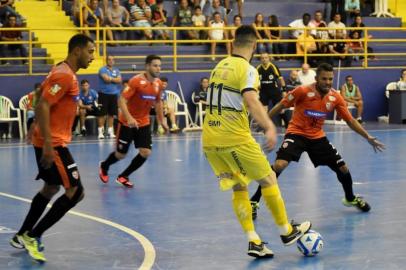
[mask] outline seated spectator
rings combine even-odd
[[[327,53],[328,51],[328,47],[329,33],[327,29],[327,25],[323,22],[321,22],[318,27],[320,29],[317,29],[316,34],[316,41],[317,49],[318,53]]]
[[[302,68],[298,73],[298,78],[302,86],[303,85],[309,85],[317,81],[315,80],[316,74],[316,72],[310,68],[310,66],[311,65],[303,63],[305,64],[302,64]]]
[[[314,15],[314,19],[311,20],[309,24],[313,27],[317,28],[318,26],[319,28],[320,24],[325,23],[323,24],[327,25],[325,21],[323,19],[323,15],[322,11],[318,10],[316,11],[315,11]]]
[[[397,85],[396,89],[399,90],[406,90],[406,69],[403,69],[401,72],[401,77],[399,81],[398,80],[396,87]]]
[[[112,6],[108,8],[107,13],[107,25],[111,26],[112,27],[117,27],[121,28],[120,32],[124,32],[123,27],[125,27],[129,26],[129,20],[130,16],[128,11],[122,6],[120,4],[119,0],[112,0]]]
[[[331,30],[329,30],[329,34],[331,38],[335,38],[336,30],[340,29],[344,29],[342,31],[343,36],[346,37],[347,33],[345,29],[346,28],[345,24],[341,22],[341,15],[338,13],[337,12],[334,16],[333,22],[332,20],[328,25],[328,28],[331,28]]]
[[[261,27],[266,27],[262,13],[258,13],[255,15],[255,19],[252,25],[254,27],[258,41],[257,46],[257,53],[263,53],[265,52],[272,53],[272,44],[268,41],[266,40],[271,40],[270,32],[266,29],[257,29]],[[259,40],[265,40],[264,42],[260,42]]]
[[[156,0],[156,4],[151,7],[152,13],[152,26],[155,27],[167,27],[167,11],[164,9],[163,0]],[[170,38],[169,31],[164,29],[157,29],[152,31],[157,39],[165,40],[167,40]]]
[[[176,122],[175,108],[170,107],[167,101],[167,93],[168,79],[165,77],[161,77],[160,79],[162,82],[164,91],[163,89],[162,93],[161,100],[163,103],[163,107],[165,119],[165,121],[168,117],[171,123],[170,127],[171,127],[169,131],[172,133],[176,133],[180,130],[177,125]],[[159,134],[163,134],[166,132],[165,131],[162,125],[158,125],[158,129],[157,130]]]
[[[217,12],[220,14],[221,20],[223,20],[227,26],[228,23],[227,12],[225,7],[221,5],[220,0],[212,0],[212,5],[205,9],[203,9],[203,12],[207,19],[207,22],[214,19],[214,13]]]
[[[73,0],[72,6],[71,9],[71,15],[76,26],[79,26],[80,24],[80,9],[81,5],[80,4],[80,0]]]
[[[348,105],[352,104],[356,107],[357,111],[357,113],[356,118],[359,123],[363,123],[362,122],[363,102],[361,92],[358,86],[354,84],[353,79],[351,75],[349,75],[345,77],[346,83],[341,86],[341,92],[340,90],[341,95],[348,104]]]
[[[207,95],[209,83],[209,79],[206,77],[202,77],[200,81],[200,85],[199,89],[195,90],[192,95],[192,100],[194,104],[202,103],[203,107],[203,110],[205,110],[205,106],[207,105]]]
[[[199,6],[203,8],[204,12],[205,11],[212,5],[213,0],[208,0],[210,1],[204,0],[194,0],[195,6],[199,5]],[[244,0],[236,0],[238,8],[238,15],[243,16],[243,4]],[[230,0],[224,0],[224,5],[226,9],[227,14],[229,14],[232,10],[230,4]]]
[[[338,55],[335,57],[331,57],[330,56],[329,61],[333,66],[333,61],[334,59],[343,62],[342,66],[346,67],[350,67],[351,66],[352,58],[351,56],[341,55],[344,54],[348,54],[349,50],[349,47],[347,43],[342,41],[336,41],[332,40],[329,45],[329,52],[332,54]],[[343,30],[336,30],[335,39],[339,40],[344,38]]]
[[[81,85],[81,89],[79,97],[79,101],[78,105],[79,109],[80,127],[80,132],[82,136],[86,136],[87,134],[85,123],[86,116],[93,115],[91,116],[96,116],[96,117],[100,115],[100,109],[97,104],[98,94],[96,90],[90,88],[90,85],[88,81],[89,80],[82,80],[80,84]],[[77,123],[77,119],[74,124],[74,128],[76,128]]]
[[[235,15],[233,19],[233,23],[234,24],[230,25],[236,29],[231,29],[229,31],[229,37],[230,39],[234,39],[235,37],[235,32],[237,28],[241,26],[242,24],[242,17],[239,15]]]
[[[0,58],[6,57],[5,56],[5,48],[7,47],[9,51],[13,52],[18,51],[20,55],[18,56],[20,57],[27,58],[28,54],[27,55],[27,50],[23,44],[8,44],[7,46],[5,45],[0,45]],[[22,39],[22,32],[19,30],[14,30],[10,31],[1,31],[1,35],[0,40],[5,42],[12,41],[21,41]],[[10,14],[7,21],[3,27],[4,28],[19,28],[22,26],[17,24],[17,18],[14,14]],[[22,63],[23,64],[28,64],[28,60],[23,58]],[[2,64],[9,64],[9,62],[3,59]]]
[[[291,91],[297,87],[301,85],[301,83],[299,79],[298,71],[294,70],[292,70],[289,75],[289,77],[285,82],[286,85],[285,90],[283,94],[283,96],[287,95],[285,94]]]
[[[224,27],[225,23],[222,19],[221,21],[220,13],[216,12],[214,14],[213,20],[209,22],[209,26],[212,28],[209,32],[209,39],[213,41],[211,44],[211,57],[212,61],[215,61],[215,56],[217,43],[216,41],[226,40]],[[230,53],[230,45],[227,41],[227,43],[223,43],[221,44],[225,44],[228,56]]]
[[[299,55],[310,54],[314,53],[318,50],[317,49],[316,43],[314,37],[310,35],[310,31],[307,29],[306,29],[303,34],[302,34],[297,38],[296,47],[296,53]]]
[[[150,20],[152,15],[151,14],[151,9],[144,0],[137,0],[137,4],[132,6],[131,9],[130,13],[131,17],[131,22],[132,26],[137,27],[144,27],[151,28]],[[141,31],[146,39],[150,40],[153,38],[151,29],[146,29]]]
[[[349,17],[350,18],[352,19],[356,16],[359,16],[360,14],[360,1],[358,0],[345,0],[345,11],[347,15],[347,21]]]
[[[272,45],[272,52],[277,55],[280,54],[284,54],[284,48],[282,43],[278,42],[273,42]],[[272,15],[268,17],[268,25],[266,26],[273,27],[281,27],[280,23],[279,25],[278,17],[276,15]],[[271,39],[274,40],[278,40],[282,39],[282,31],[280,30],[274,29],[269,31]],[[275,56],[275,60],[280,60],[282,57]]]
[[[364,28],[365,26],[366,25],[362,22],[362,18],[359,14],[358,16],[355,16],[354,21],[351,25],[351,27]],[[350,36],[352,32],[357,32],[359,33],[359,37],[362,38],[364,33],[365,32],[361,29],[350,30]],[[368,35],[368,38],[372,38],[372,35]]]
[[[106,25],[105,23],[105,19],[104,14],[102,10],[99,6],[99,1],[97,0],[90,0],[89,7],[90,9],[96,17],[96,18],[85,8],[83,8],[83,27],[96,27],[97,25],[97,19],[99,22],[99,27],[102,27]],[[113,35],[111,30],[106,30],[106,32],[108,40],[114,40]],[[90,36],[90,33],[94,33],[96,31],[94,30],[86,30],[88,29],[84,30],[84,34]],[[115,44],[107,44],[110,46],[115,46]]]
[[[304,32],[304,28],[308,28],[307,27],[311,28],[311,30],[310,34],[315,36],[316,32],[313,25],[310,24],[310,20],[311,18],[310,14],[306,13],[304,15],[303,13],[302,19],[298,19],[293,21],[289,24],[289,27],[296,28],[301,28],[303,29],[298,29],[290,30],[291,39],[292,38],[296,39]]]
[[[21,17],[15,10],[13,7],[14,0],[0,0],[0,28],[1,26],[1,25],[6,23],[8,19],[8,16],[11,15],[15,16],[16,20],[18,18],[20,22],[20,24],[25,25],[25,18]]]
[[[187,0],[180,0],[179,5],[176,10],[172,21],[172,27],[178,26],[183,27],[189,27],[193,26],[192,17],[192,13],[193,15],[192,9],[190,8]],[[181,29],[180,34],[181,39],[186,39],[190,40],[197,39],[197,32],[194,30],[182,30]]]
[[[204,27],[206,24],[206,17],[203,15],[202,10],[200,6],[196,6],[194,9],[194,14],[192,17],[193,26],[198,27]],[[199,39],[207,39],[207,32],[204,30],[198,30],[198,35]]]
[[[28,96],[28,103],[26,108],[27,112],[27,127],[29,131],[32,123],[33,123],[35,116],[35,108],[38,102],[41,95],[41,83],[35,83],[34,88],[34,90],[29,93]]]

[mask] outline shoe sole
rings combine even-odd
[[[265,254],[261,255],[261,253],[256,251],[249,251],[247,254],[250,256],[257,258],[273,258],[274,256],[274,254]]]
[[[24,245],[20,243],[18,243],[12,240],[9,241],[11,242],[9,242],[11,246],[17,249],[24,249]]]
[[[121,186],[123,186],[127,188],[133,188],[133,184],[132,186],[128,186],[122,183],[117,180],[114,181]]]
[[[286,243],[283,244],[286,246],[288,246],[293,244],[294,243],[302,236],[310,230],[312,225],[311,222],[307,222],[305,223],[309,223],[307,230],[306,227],[303,231],[301,230],[300,229],[300,233],[294,238],[290,241]],[[306,225],[302,223],[300,227]]]

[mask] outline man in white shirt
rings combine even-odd
[[[334,16],[333,21],[332,21],[328,24],[328,28],[332,28],[333,29],[329,30],[329,36],[330,34],[331,38],[335,38],[336,30],[339,29],[343,29],[343,34],[345,38],[347,34],[347,33],[345,29],[346,28],[345,24],[341,22],[341,15],[338,13],[337,12]]]
[[[302,19],[298,19],[293,21],[289,24],[289,27],[296,28],[301,28],[308,27],[313,29],[310,32],[310,34],[315,36],[316,34],[316,32],[313,25],[310,24],[311,15],[307,13],[304,13]],[[295,39],[297,39],[300,35],[304,33],[304,30],[302,29],[293,29],[295,30],[290,30],[291,37]]]
[[[302,68],[298,73],[298,77],[301,84],[302,85],[309,85],[317,81],[315,79],[316,73],[316,72],[310,68],[309,64],[305,64],[305,62],[302,66]]]
[[[311,20],[309,24],[312,26],[310,27],[319,27],[320,24],[323,23],[327,25],[325,21],[323,19],[323,15],[322,11],[318,10],[316,11],[315,11],[314,15],[314,19]]]

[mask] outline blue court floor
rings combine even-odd
[[[100,183],[97,173],[98,162],[106,157],[113,149],[115,142],[107,140],[99,142],[93,138],[78,138],[70,145],[70,149],[79,167],[86,194],[84,200],[44,235],[45,252],[48,262],[42,266],[33,262],[25,251],[12,248],[7,241],[19,227],[29,207],[29,201],[42,186],[41,181],[33,181],[37,171],[32,147],[18,141],[0,141],[0,269],[53,269],[57,270],[70,269],[157,269],[173,270],[306,269],[318,270],[343,269],[406,269],[406,235],[402,232],[406,226],[406,128],[402,126],[367,124],[366,128],[388,146],[385,152],[376,154],[366,141],[346,127],[329,127],[328,137],[342,155],[349,166],[353,176],[355,192],[363,195],[372,206],[371,213],[360,213],[356,209],[344,207],[341,203],[343,191],[334,174],[326,168],[314,168],[305,153],[299,163],[292,163],[280,177],[279,182],[290,218],[300,221],[306,219],[312,220],[314,229],[323,235],[325,247],[317,257],[305,258],[297,251],[296,246],[284,247],[279,238],[277,230],[265,206],[261,205],[256,223],[257,231],[275,252],[275,258],[266,260],[256,260],[246,255],[247,247],[246,238],[233,214],[231,203],[231,192],[219,192],[215,178],[201,151],[200,133],[181,134],[154,138],[153,154],[140,170],[131,175],[136,188],[127,189],[116,184],[114,180],[118,173],[124,169],[136,152],[132,150],[126,159],[112,166],[110,172],[112,180],[107,184]],[[273,161],[275,154],[271,153],[268,160]],[[251,191],[257,188],[252,182]]]

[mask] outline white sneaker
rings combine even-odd
[[[115,134],[114,133],[110,133],[108,134],[109,138],[116,138]]]
[[[99,133],[98,135],[98,139],[104,139],[105,137],[103,133]]]

